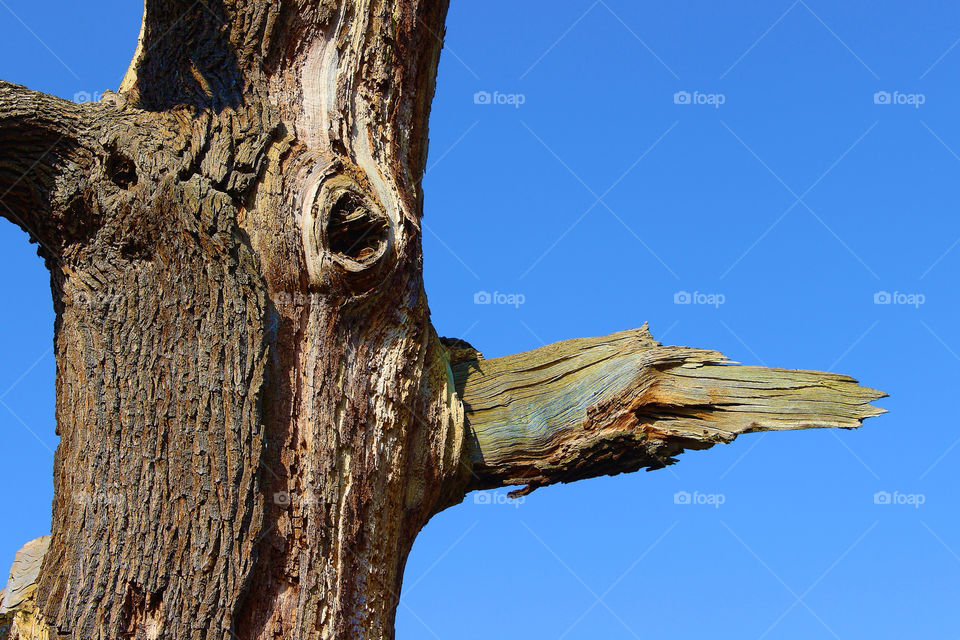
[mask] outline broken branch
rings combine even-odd
[[[606,337],[569,340],[524,353],[487,360],[462,349],[452,363],[456,387],[463,401],[474,475],[471,490],[513,485],[527,485],[510,495],[524,495],[541,486],[670,465],[685,449],[705,449],[751,432],[819,428],[857,428],[865,419],[885,412],[869,403],[887,394],[858,385],[855,379],[839,374],[735,365],[717,351],[662,345],[653,339],[646,326],[640,329],[621,332]]]

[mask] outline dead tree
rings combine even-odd
[[[421,214],[428,117],[444,30],[447,0],[148,0],[138,49],[121,88],[97,103],[80,105],[0,82],[0,212],[32,235],[52,275],[57,371],[55,489],[49,550],[20,564],[33,567],[36,582],[15,608],[14,637],[86,640],[147,639],[391,639],[403,568],[415,537],[431,516],[477,489],[516,485],[522,494],[548,484],[669,465],[683,449],[703,449],[751,431],[856,426],[881,411],[868,404],[882,395],[840,375],[728,365],[719,352],[657,344],[645,327],[603,338],[572,340],[515,356],[486,360],[465,342],[441,340],[431,325],[422,279]]]

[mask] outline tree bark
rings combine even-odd
[[[429,116],[447,0],[204,0],[147,0],[140,44],[119,92],[95,104],[76,105],[0,82],[0,212],[30,232],[50,268],[56,318],[58,452],[55,457],[53,524],[29,613],[13,624],[12,638],[52,637],[82,640],[150,639],[391,638],[403,568],[415,536],[433,514],[461,500],[470,489],[520,483],[535,486],[666,464],[684,448],[702,448],[759,428],[851,427],[877,412],[866,403],[880,395],[833,374],[725,367],[717,353],[659,346],[645,331],[558,347],[512,360],[482,361],[467,344],[440,341],[431,325],[422,281],[420,223]]]

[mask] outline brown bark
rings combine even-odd
[[[46,620],[61,635],[78,638],[161,637],[169,638],[276,637],[390,637],[404,560],[415,535],[433,512],[457,498],[461,450],[459,407],[448,404],[446,368],[428,318],[420,271],[418,186],[426,148],[426,124],[440,42],[445,3],[193,2],[149,1],[140,49],[121,93],[97,105],[75,106],[4,85],[2,148],[7,159],[27,146],[16,130],[27,128],[31,149],[4,173],[13,179],[39,157],[13,202],[24,226],[43,242],[53,276],[58,372],[56,486],[52,541],[40,579],[38,602]],[[67,235],[59,221],[69,219],[81,232]],[[51,137],[57,152],[43,154]]]
[[[449,362],[470,349],[444,347],[431,326],[422,283],[420,225],[428,120],[447,4],[445,0],[204,0],[147,0],[140,45],[119,93],[82,107],[0,82],[0,192],[10,191],[0,211],[37,238],[52,275],[56,320],[58,447],[51,542],[39,575],[31,624],[55,637],[83,640],[130,638],[313,638],[391,638],[403,568],[415,536],[434,513],[460,501],[469,488],[521,482],[536,484],[629,469],[601,465],[581,474],[576,457],[555,457],[548,475],[513,470],[509,458],[494,472],[468,433]],[[597,439],[606,451],[625,446],[624,432],[650,424],[625,386],[615,400],[625,416],[616,437]],[[570,408],[574,433],[585,420],[581,412],[612,410],[587,403]],[[555,402],[555,388],[545,385],[543,403]],[[21,627],[18,637],[41,637]]]

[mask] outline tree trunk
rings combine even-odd
[[[447,0],[212,0],[147,0],[139,47],[121,89],[95,104],[76,105],[0,82],[0,192],[8,192],[0,212],[32,234],[51,272],[56,315],[57,427],[61,440],[55,459],[52,534],[27,615],[13,625],[12,638],[139,639],[391,638],[404,565],[416,535],[434,513],[460,501],[470,489],[517,484],[535,486],[668,464],[684,448],[702,448],[760,428],[853,427],[877,411],[867,403],[880,395],[839,376],[723,366],[719,353],[658,346],[645,330],[585,343],[575,341],[508,362],[484,361],[465,343],[440,341],[430,323],[422,281],[420,225],[427,128]]]

